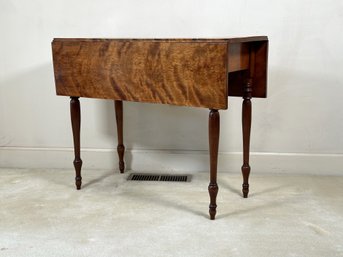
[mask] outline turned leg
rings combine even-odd
[[[115,101],[115,105],[116,121],[117,127],[118,143],[117,150],[119,158],[119,167],[120,173],[124,173],[125,166],[124,159],[124,154],[125,148],[123,144],[123,102],[121,101]]]
[[[71,117],[72,129],[73,133],[74,149],[75,158],[73,163],[75,168],[76,175],[75,179],[75,183],[77,190],[80,190],[82,182],[81,172],[82,162],[81,158],[80,157],[80,109],[80,103],[78,97],[71,97],[70,105]]]
[[[252,103],[251,105],[252,90],[251,79],[249,79],[245,84],[244,86],[243,93],[242,116],[242,121],[243,143],[243,164],[241,169],[242,171],[243,178],[243,182],[242,187],[243,197],[246,198],[248,197],[249,189],[249,183],[250,167],[249,163],[250,147],[250,139],[251,123]]]
[[[217,168],[218,150],[219,140],[220,122],[220,118],[218,110],[211,109],[209,115],[209,140],[210,162],[210,182],[208,188],[210,199],[209,212],[211,220],[215,219],[217,203],[216,205],[216,199],[218,191],[217,178]]]

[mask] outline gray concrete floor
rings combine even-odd
[[[183,256],[209,257],[220,256],[273,256],[343,256],[343,177],[325,176],[265,175],[251,174],[251,198],[243,199],[240,192],[241,182],[240,174],[221,173],[218,177],[219,187],[217,217],[215,221],[208,220],[208,205],[209,199],[207,191],[208,173],[194,173],[191,183],[152,182],[138,182],[126,181],[127,174],[122,175],[109,171],[83,171],[83,187],[81,191],[74,190],[74,170],[34,170],[0,169],[0,256],[28,257],[33,256],[95,256],[99,257],[106,256]]]

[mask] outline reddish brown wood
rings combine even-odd
[[[121,101],[114,101],[115,105],[115,109],[116,119],[117,129],[118,143],[117,150],[119,158],[119,167],[120,173],[124,173],[125,165],[124,161],[124,157],[125,147],[123,143],[123,102]]]
[[[52,44],[56,86],[57,95],[71,95],[76,96],[131,101],[146,102],[221,109],[227,109],[227,66],[228,46],[226,41],[196,41],[130,40],[61,40],[54,40]]]
[[[80,110],[80,103],[78,97],[71,97],[70,105],[71,117],[72,128],[73,134],[74,148],[74,152],[75,158],[73,163],[75,168],[76,175],[75,179],[75,183],[77,190],[81,189],[82,180],[81,173],[82,161],[80,157],[80,123],[81,119]]]
[[[248,49],[252,47],[256,48],[256,70],[254,80],[254,97],[266,97],[266,77],[268,42],[267,36],[256,37],[217,39],[56,39],[52,42],[56,89],[57,95],[62,95],[144,102],[172,104],[184,106],[204,107],[215,109],[227,109],[227,95],[234,96],[243,96],[242,85],[244,80],[238,80],[229,81],[229,91],[227,91],[228,83],[228,72],[243,71],[247,69]],[[206,86],[211,83],[211,87]]]
[[[252,86],[253,88],[252,93],[252,97],[264,98],[267,97],[267,72],[268,50],[268,39],[265,40],[253,42],[230,44],[229,47],[231,53],[229,56],[229,68],[230,66],[228,77],[228,96],[237,96],[242,97],[244,94],[243,90],[244,84],[247,79],[252,78],[253,82]],[[231,63],[233,58],[235,62]],[[237,58],[241,55],[241,59]]]
[[[254,51],[255,58],[254,63],[254,72],[253,77],[251,77],[253,81],[253,85],[252,83],[253,88],[252,97],[259,97],[266,98],[267,96],[267,77],[268,55],[268,39],[267,41],[263,41],[255,42],[253,51]]]
[[[80,157],[80,106],[78,98],[83,97],[114,99],[115,104],[118,138],[119,169],[123,173],[125,166],[124,162],[123,125],[123,112],[122,101],[131,101],[170,104],[185,106],[204,107],[211,109],[209,116],[210,182],[208,189],[210,196],[209,210],[211,219],[215,219],[216,209],[216,197],[218,192],[217,177],[217,166],[219,135],[219,109],[227,109],[227,96],[243,96],[242,117],[243,143],[243,164],[242,168],[243,180],[243,196],[248,197],[250,167],[249,163],[251,118],[251,97],[266,97],[267,91],[267,71],[268,37],[257,37],[210,39],[56,39],[52,42],[54,70],[57,94],[71,96],[71,113],[75,156],[74,165],[76,173],[76,187],[80,190],[82,181],[81,174],[82,161]]]
[[[230,44],[229,45],[228,66],[228,73],[232,72],[249,69],[249,52],[250,44],[248,43],[232,43]]]
[[[223,38],[54,38],[55,41],[81,41],[79,40],[86,41],[92,41],[90,42],[99,41],[110,41],[114,40],[119,41],[143,41],[154,42],[152,41],[159,42],[189,42],[187,43],[194,42],[220,42],[239,43],[250,42],[263,41],[268,40],[268,36],[252,36],[250,37],[245,37]]]
[[[208,188],[210,199],[209,212],[211,220],[215,219],[217,205],[216,203],[216,199],[218,191],[217,178],[217,170],[218,150],[219,142],[220,122],[220,118],[218,110],[211,109],[209,115],[209,141],[210,163],[210,182]]]
[[[243,143],[243,164],[241,169],[242,171],[243,178],[243,182],[242,187],[243,197],[246,198],[248,197],[249,189],[249,183],[250,167],[249,163],[250,147],[250,141],[251,121],[251,117],[252,107],[251,100],[250,100],[252,96],[252,80],[248,79],[244,87],[244,92],[242,108],[242,121]]]

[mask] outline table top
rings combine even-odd
[[[242,43],[256,41],[267,41],[269,37],[265,36],[254,36],[250,37],[244,37],[222,38],[54,38],[53,41],[114,41],[151,41],[149,42],[154,41],[160,42],[158,41],[167,42],[219,42],[238,43]]]
[[[203,107],[214,109],[227,109],[228,103],[228,96],[242,96],[242,83],[249,77],[253,78],[253,97],[266,97],[267,65],[268,39],[265,35],[257,37],[225,38],[160,38],[156,39],[142,38],[55,38],[52,43],[53,61],[57,95],[98,98],[131,101],[168,104],[184,106]]]

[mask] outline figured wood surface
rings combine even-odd
[[[249,190],[248,180],[250,171],[249,160],[250,131],[251,127],[251,97],[266,97],[268,37],[256,37],[221,39],[55,39],[52,44],[55,80],[57,94],[71,96],[71,114],[74,142],[76,181],[77,190],[81,188],[81,171],[82,161],[80,157],[80,110],[79,97],[106,98],[115,99],[115,104],[118,138],[118,151],[121,173],[124,169],[123,120],[123,111],[122,100],[143,102],[160,103],[210,108],[209,123],[210,179],[208,188],[210,199],[209,211],[211,219],[215,219],[217,205],[216,200],[218,191],[217,178],[217,168],[220,124],[218,109],[227,109],[227,96],[243,96],[242,124],[243,128],[243,196],[247,197]]]
[[[250,65],[249,65],[251,49],[255,48],[255,74],[253,78],[253,97],[266,97],[267,67],[268,38],[264,36],[259,37],[204,39],[200,38],[190,39],[86,39],[71,38],[54,39],[52,46],[57,95],[61,95],[89,97],[131,101],[172,104],[186,106],[204,107],[216,109],[227,109],[227,96],[243,96],[243,84],[249,73]]]
[[[98,39],[92,40],[54,40],[52,44],[56,87],[57,95],[63,95],[111,99],[119,100],[171,104],[185,106],[205,107],[219,109],[227,109],[227,66],[228,46],[225,41],[191,41],[127,40],[102,40]]]

